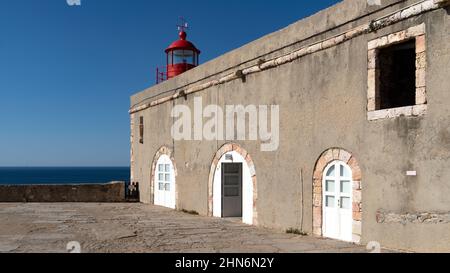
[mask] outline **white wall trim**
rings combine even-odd
[[[397,118],[402,116],[409,117],[417,117],[424,116],[427,112],[428,108],[427,105],[414,105],[416,106],[411,106],[381,110],[373,111],[368,112],[368,120],[371,121],[375,121],[385,119],[390,119]]]

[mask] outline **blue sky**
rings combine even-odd
[[[186,17],[192,28],[188,31],[189,38],[203,51],[200,59],[202,63],[297,21],[337,2],[337,0],[298,1],[286,0],[267,1],[243,0],[216,1],[210,0],[161,1],[143,0],[81,0],[81,6],[68,6],[65,0],[0,0],[0,166],[129,166],[129,96],[153,85],[155,80],[155,68],[165,63],[163,50],[173,41],[177,39],[176,25],[180,16]]]

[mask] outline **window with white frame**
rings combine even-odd
[[[368,119],[372,121],[381,119],[394,118],[401,116],[421,116],[425,114],[427,109],[426,82],[426,47],[425,24],[422,24],[403,31],[398,32],[370,41],[368,45]]]
[[[352,174],[350,168],[341,162],[337,161],[329,165],[326,171],[324,178],[324,201],[325,207],[329,208],[352,209]]]
[[[170,164],[158,164],[158,175],[157,173],[158,181],[158,187],[159,191],[170,191],[171,189],[171,168]]]

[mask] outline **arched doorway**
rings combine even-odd
[[[154,205],[161,206],[173,209],[176,209],[177,192],[176,183],[176,176],[177,174],[175,165],[173,160],[171,157],[171,151],[166,147],[162,147],[156,154],[154,159],[152,168],[151,185],[151,193],[153,200]]]
[[[313,233],[317,236],[322,236],[345,241],[360,243],[362,232],[362,196],[361,181],[362,179],[361,170],[357,161],[352,154],[342,149],[335,148],[330,149],[323,153],[317,162],[314,170],[313,193]]]
[[[208,208],[210,216],[219,217],[229,217],[242,218],[242,222],[246,224],[253,225],[257,225],[256,201],[257,201],[256,178],[255,168],[252,160],[249,154],[237,144],[226,144],[217,152],[213,160],[211,167],[209,183],[209,197]]]

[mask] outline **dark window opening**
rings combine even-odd
[[[140,139],[139,141],[142,145],[144,142],[144,118],[142,117],[140,117],[140,122],[139,126],[140,134]]]
[[[379,96],[376,98],[380,100],[378,104],[379,110],[416,105],[416,44],[414,39],[410,41],[394,45],[379,50],[378,56],[379,62]]]

